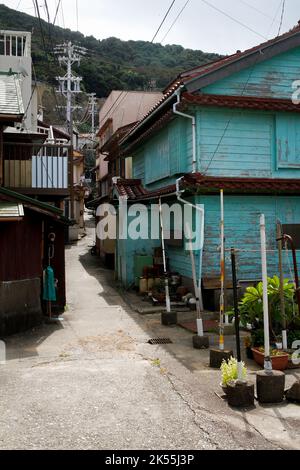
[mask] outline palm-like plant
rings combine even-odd
[[[263,319],[263,286],[262,282],[259,282],[256,287],[248,287],[240,303],[240,309],[241,323],[245,326],[248,324],[257,329],[262,323]],[[280,307],[280,281],[277,275],[272,278],[268,278],[268,293],[270,316],[273,324],[275,328],[282,323],[282,319]],[[287,325],[291,324],[295,319],[294,299],[295,293],[295,289],[293,284],[285,278],[283,286],[285,306],[285,314]]]

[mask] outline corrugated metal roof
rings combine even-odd
[[[20,115],[24,114],[24,109],[22,97],[20,84],[20,80],[16,74],[10,74],[0,73],[0,114],[11,115]]]
[[[1,219],[12,218],[19,218],[24,216],[24,212],[23,205],[21,204],[14,203],[3,201],[4,202],[0,202],[0,222],[2,220]]]

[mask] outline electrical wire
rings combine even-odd
[[[240,2],[257,12],[266,17],[270,19],[272,19],[272,16],[271,16],[259,9],[253,5],[252,5],[246,1],[244,0],[239,0]]]
[[[42,38],[42,42],[44,51],[47,59],[48,53],[44,32],[38,3],[38,0],[32,0],[36,10],[39,23],[39,26]],[[62,117],[57,98],[55,89],[54,88],[52,84],[51,89],[51,90],[55,100],[57,109],[61,119],[63,122],[66,118]],[[51,75],[50,65],[48,59],[47,62],[47,66],[49,74]],[[49,27],[49,39],[51,39],[51,30]]]
[[[181,9],[173,22],[166,33],[161,41],[162,44],[164,40],[165,40],[168,35],[173,27],[176,23],[183,12],[187,6],[190,1],[191,0],[187,0],[185,4],[183,5],[182,9]]]
[[[244,23],[225,12],[217,7],[206,0],[200,0],[207,5],[225,16],[238,24],[242,26],[248,30],[266,40],[267,38],[260,33],[248,26]]]
[[[279,28],[277,36],[277,38],[280,34],[283,22],[284,15],[285,11],[285,0],[283,0],[282,3],[282,7],[281,16]]]
[[[55,15],[53,21],[53,23],[51,24],[55,25],[58,15],[59,9],[61,2],[61,0],[58,0],[56,8]]]
[[[79,30],[79,13],[78,4],[78,0],[76,0],[76,13],[77,29],[77,33]]]
[[[22,0],[19,0],[19,1],[16,7],[15,6],[15,10],[18,10],[22,2]]]
[[[211,158],[208,164],[203,173],[205,175],[209,169],[221,145],[225,136],[234,116],[235,116],[235,112],[232,112],[225,127],[224,131]],[[243,88],[242,92],[242,96],[243,96],[254,71],[255,67],[257,63],[258,57],[251,69],[247,80]],[[269,36],[270,32],[270,31],[276,19],[279,12],[279,7],[276,12],[273,20],[270,26],[268,33]],[[280,8],[280,3],[279,6]]]
[[[170,5],[163,19],[158,28],[151,41],[151,43],[153,43],[160,30],[169,14],[172,8],[175,3],[176,0],[173,0]]]

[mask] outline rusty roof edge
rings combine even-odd
[[[217,61],[211,63],[212,68],[207,70],[202,73],[200,71],[198,76],[193,77],[187,80],[184,80],[185,85],[189,85],[220,70],[224,69],[228,67],[244,60],[254,55],[259,54],[263,55],[263,51],[270,48],[285,42],[298,36],[300,37],[300,30],[299,26],[292,30],[282,35],[277,38],[274,38],[244,51],[245,52],[239,52],[225,57]],[[219,61],[221,63],[217,66]],[[299,43],[300,46],[300,40]]]

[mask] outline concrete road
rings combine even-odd
[[[5,365],[0,365],[1,398],[0,403],[0,449],[263,449],[300,448],[299,423],[300,412],[297,406],[285,404],[277,407],[258,407],[249,411],[233,411],[216,393],[220,393],[220,372],[207,368],[208,352],[194,350],[191,346],[191,334],[180,327],[161,327],[159,315],[142,316],[130,310],[122,295],[116,291],[111,273],[101,267],[98,259],[90,255],[88,246],[93,244],[93,230],[89,228],[87,237],[67,249],[67,270],[68,308],[62,323],[45,325],[25,334],[12,337],[7,342],[7,360]],[[173,344],[153,347],[147,343],[150,337],[167,336],[172,339]],[[255,371],[251,371],[249,376],[254,380]]]

